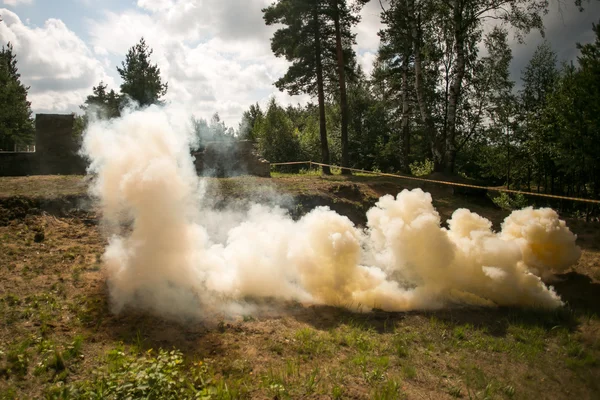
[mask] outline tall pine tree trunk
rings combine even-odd
[[[349,167],[348,131],[348,110],[346,86],[345,75],[345,64],[343,52],[340,23],[339,0],[333,0],[334,12],[334,23],[336,39],[336,46],[337,64],[340,95],[341,123],[341,163],[342,167]],[[342,168],[341,174],[351,174],[350,170]]]
[[[429,138],[434,166],[434,171],[440,171],[443,167],[443,142],[435,131],[433,120],[426,102],[423,84],[423,73],[421,55],[421,44],[415,6],[415,0],[406,0],[406,8],[410,25],[412,46],[413,46],[414,56],[415,88],[418,106],[420,113],[421,121],[424,127],[426,136]]]
[[[314,27],[315,53],[316,65],[317,85],[318,95],[319,117],[319,127],[321,143],[322,163],[326,165],[330,163],[326,124],[324,87],[322,59],[321,40],[320,30],[321,28],[319,18],[318,1],[314,1],[313,17]],[[321,167],[324,175],[331,175],[330,167],[326,166]]]
[[[448,111],[447,130],[444,135],[446,143],[445,148],[446,152],[444,170],[449,173],[453,173],[455,169],[456,145],[456,121],[458,104],[460,100],[462,85],[466,66],[465,51],[464,44],[465,40],[464,36],[466,33],[463,27],[463,0],[453,0],[453,13],[454,33],[456,61],[455,73],[450,90],[448,105]]]
[[[408,49],[405,49],[403,58],[402,73],[402,108],[401,131],[401,145],[402,159],[401,166],[403,171],[408,172],[409,170],[410,142],[409,116],[408,87],[408,69],[409,57],[410,55]]]

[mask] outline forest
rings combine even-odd
[[[237,128],[227,127],[216,112],[209,121],[191,116],[199,146],[210,140],[254,140],[262,156],[271,162],[314,161],[351,168],[422,175],[437,173],[470,179],[490,185],[537,192],[598,199],[600,188],[600,65],[600,25],[592,24],[595,42],[571,44],[580,52],[575,62],[560,61],[550,42],[539,45],[516,83],[509,74],[512,57],[510,39],[522,40],[531,31],[545,32],[541,17],[549,10],[547,0],[392,0],[381,3],[381,41],[371,74],[366,74],[358,63],[354,48],[361,9],[368,0],[278,0],[262,10],[264,23],[278,28],[270,39],[273,54],[290,62],[287,72],[274,83],[275,87],[292,95],[308,94],[313,100],[307,104],[283,106],[271,98],[266,105],[250,104]],[[115,118],[131,103],[142,107],[163,102],[169,86],[161,77],[160,68],[151,62],[152,50],[142,38],[128,53],[118,72],[123,81],[117,93],[101,81],[87,98],[77,119],[79,132],[90,118]],[[30,144],[33,126],[26,88],[20,82],[16,57],[9,42],[0,52],[0,118],[2,143]],[[323,167],[323,174],[331,173],[328,167]],[[577,4],[584,11],[586,2]]]

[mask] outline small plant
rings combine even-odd
[[[402,369],[404,375],[407,379],[411,379],[415,378],[417,374],[416,370],[413,366],[409,365],[405,365]]]
[[[77,358],[81,356],[81,350],[83,343],[83,338],[81,335],[77,335],[73,340],[67,347],[67,348],[64,353],[64,355],[67,360]]]
[[[408,165],[412,175],[417,176],[424,176],[432,173],[434,168],[434,164],[432,160],[426,159],[422,162],[416,161],[412,163]]]
[[[30,355],[28,351],[29,341],[25,341],[20,343],[15,346],[8,352],[6,357],[8,364],[7,372],[17,375],[18,377],[22,377],[26,375],[28,371],[30,359]]]
[[[19,297],[13,294],[9,294],[11,293],[8,294],[1,300],[9,306],[15,306],[21,304],[21,301]]]
[[[461,388],[456,386],[451,386],[448,390],[448,394],[453,397],[458,398],[462,398],[463,396]]]
[[[394,350],[399,358],[404,358],[408,357],[408,344],[405,339],[399,336],[395,336],[394,339],[393,343],[394,347]]]
[[[340,385],[335,385],[332,390],[332,396],[334,400],[338,400],[343,398],[344,390],[343,392],[343,387],[339,386]]]
[[[111,398],[128,399],[143,398],[152,399],[211,398],[210,394],[216,391],[216,386],[205,387],[210,381],[204,376],[208,369],[200,363],[201,368],[195,373],[190,373],[189,368],[185,368],[182,354],[179,350],[166,351],[161,349],[156,356],[151,356],[152,350],[148,351],[145,356],[138,358],[127,356],[121,349],[117,348],[108,353],[109,367],[108,371],[97,373],[93,381],[80,383],[61,390],[53,389],[56,393],[48,396],[50,398],[64,398],[64,394],[68,393],[71,398]]]
[[[74,283],[79,283],[81,279],[82,270],[81,267],[77,266],[78,267],[73,268],[71,276]]]
[[[511,385],[506,385],[502,390],[507,397],[509,398],[513,398],[515,395],[515,388]]]
[[[466,332],[468,328],[468,326],[458,326],[454,328],[453,333],[454,338],[455,338],[458,340],[465,340],[467,335],[466,336]]]
[[[297,331],[295,337],[297,341],[297,349],[298,353],[308,355],[315,355],[323,353],[327,350],[325,340],[318,332],[312,329],[308,328],[304,328]]]
[[[309,395],[315,392],[316,384],[317,386],[321,378],[320,373],[319,367],[315,367],[306,377],[305,387],[306,389],[306,393]]]
[[[363,373],[365,381],[371,385],[376,383],[385,379],[385,375],[383,371],[378,368],[373,369],[375,370],[369,370],[363,369]]]
[[[402,389],[401,385],[398,381],[394,379],[390,379],[385,382],[374,389],[372,393],[371,398],[375,400],[394,400],[402,398]]]
[[[280,343],[278,342],[274,342],[269,344],[269,350],[279,355],[283,355],[284,350],[284,346]]]

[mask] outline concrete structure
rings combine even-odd
[[[61,174],[85,174],[85,160],[77,154],[79,147],[78,139],[73,136],[74,115],[43,114],[36,114],[36,152],[6,152],[0,153],[0,176],[15,176]]]
[[[250,141],[225,141],[221,142],[209,142],[205,144],[203,152],[196,152],[192,153],[195,159],[196,169],[199,175],[219,177],[224,177],[244,175],[251,175],[263,177],[270,177],[270,163],[260,157],[254,148],[254,143]]]

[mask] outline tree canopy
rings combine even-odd
[[[162,82],[160,74],[160,69],[156,64],[152,64],[150,58],[153,52],[146,43],[143,37],[137,44],[130,48],[126,55],[125,61],[123,61],[121,67],[116,67],[123,81],[121,85],[121,94],[127,96],[136,102],[141,107],[161,103],[161,99],[166,93],[168,89],[168,84]]]
[[[12,45],[9,43],[0,50],[0,150],[10,151],[14,150],[15,146],[28,145],[33,143],[35,131],[32,117],[31,104],[27,98],[29,87],[24,86],[21,82],[17,64],[17,58]]]

